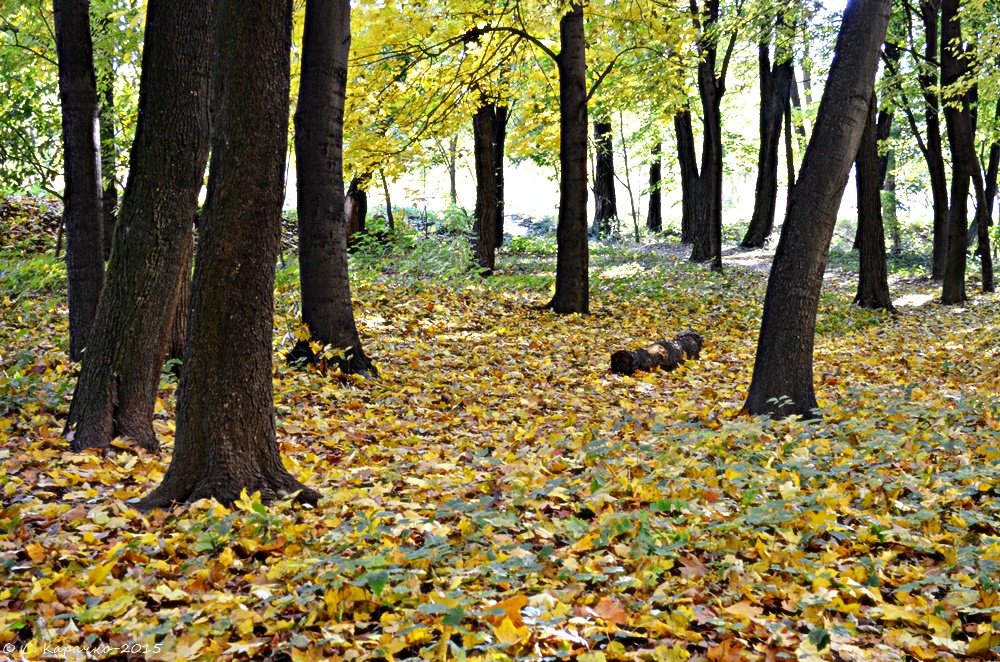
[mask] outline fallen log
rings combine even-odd
[[[638,371],[648,371],[657,367],[665,371],[673,370],[687,359],[697,359],[704,342],[700,335],[690,330],[685,330],[673,340],[665,340],[656,342],[644,348],[633,350],[622,350],[615,352],[611,355],[611,372],[617,374],[630,375]]]

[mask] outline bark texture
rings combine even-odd
[[[766,244],[774,225],[778,184],[778,168],[783,119],[790,104],[790,92],[793,75],[791,53],[786,49],[776,49],[775,62],[771,63],[769,44],[763,43],[758,46],[758,60],[761,89],[761,99],[759,117],[759,137],[758,166],[753,213],[741,246],[748,248],[759,248]],[[778,30],[783,26],[783,20],[778,16]]]
[[[171,464],[160,486],[138,504],[143,510],[212,496],[226,505],[239,497],[241,490],[258,491],[265,502],[297,492],[299,501],[316,502],[320,495],[297,481],[283,466],[276,440],[272,382],[273,288],[279,238],[288,124],[289,62],[291,35],[291,2],[287,0],[219,0],[212,5],[212,143],[208,199],[200,231],[193,285],[189,335],[178,397],[176,438]]]
[[[666,371],[673,370],[688,359],[697,359],[704,342],[700,335],[690,330],[686,330],[678,335],[674,340],[665,340],[656,342],[646,347],[635,350],[623,350],[613,353],[611,357],[611,372],[618,374],[631,375],[638,371],[647,371],[657,368]]]
[[[840,202],[857,152],[874,88],[874,78],[890,12],[891,0],[850,0],[845,10],[827,83],[821,100],[817,118],[783,226],[769,277],[752,379],[745,408],[750,414],[797,415],[812,416],[817,406],[813,383],[813,353],[816,315],[826,262]]]
[[[346,195],[344,205],[344,214],[346,218],[346,234],[348,246],[356,240],[356,236],[365,232],[365,228],[368,210],[367,188],[370,184],[370,175],[366,173],[352,177]]]
[[[503,245],[504,237],[505,191],[504,169],[505,149],[509,111],[509,107],[502,105],[497,105],[494,129],[493,145],[494,151],[493,159],[495,171],[496,202],[495,247],[499,248]]]
[[[595,181],[594,185],[595,201],[595,215],[591,235],[601,238],[613,237],[619,234],[613,151],[612,123],[604,118],[594,122],[595,156]]]
[[[186,264],[190,270],[191,233],[206,164],[209,145],[209,19],[207,7],[199,0],[151,0],[148,5],[137,130],[131,157],[131,169],[124,196],[116,242],[109,265],[107,284],[97,312],[91,344],[87,351],[71,405],[67,429],[73,448],[107,447],[115,436],[128,436],[147,451],[159,448],[151,424],[166,338],[180,291],[177,287]]]
[[[691,117],[689,109],[674,115],[674,121],[682,194],[681,244],[691,244],[694,240],[694,230],[696,207],[696,202],[699,196],[699,186],[698,169]]]
[[[854,302],[863,308],[894,310],[889,289],[881,198],[880,166],[878,148],[875,99],[873,95],[856,158],[856,182],[858,202],[858,231],[860,268],[858,289]]]
[[[662,143],[657,142],[652,151],[652,158],[649,173],[649,200],[646,224],[647,229],[654,232],[662,232],[662,163],[661,159],[662,149]]]
[[[348,224],[345,212],[343,165],[343,122],[347,82],[348,55],[350,46],[350,0],[309,0],[306,4],[299,97],[294,119],[295,129],[294,144],[297,166],[297,193],[300,281],[302,297],[302,316],[313,341],[339,351],[338,366],[343,373],[371,376],[378,373],[364,351],[355,320],[350,288],[348,262]],[[309,341],[301,341],[290,355],[315,360]]]
[[[59,76],[59,90],[62,113],[62,134],[64,150],[64,210],[63,221],[66,231],[66,256],[70,338],[69,359],[80,362],[89,339],[103,285],[104,268],[101,166],[97,95],[89,17],[89,0],[53,0]]]
[[[939,37],[938,22],[941,0],[920,0],[919,11],[924,30],[924,59],[918,79],[924,98],[924,115],[926,130],[926,143],[924,152],[931,189],[933,213],[932,278],[939,279],[944,278],[948,241],[949,215],[949,196],[940,120],[940,99],[937,92],[939,85],[939,69],[932,64],[939,61],[939,47],[943,42]]]
[[[495,103],[486,103],[478,109],[473,120],[475,175],[476,173],[476,198],[474,232],[474,249],[476,266],[484,271],[484,275],[490,275],[495,268],[496,236],[496,229],[498,206],[494,139],[496,135],[497,112]]]
[[[589,313],[589,249],[587,241],[587,102],[584,15],[583,3],[574,0],[568,13],[563,16],[560,22],[561,51],[558,58],[560,89],[560,204],[557,228],[557,244],[556,291],[548,307],[557,313]]]

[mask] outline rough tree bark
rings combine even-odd
[[[874,88],[874,78],[892,4],[891,0],[850,0],[845,10],[829,75],[820,104],[817,118],[783,226],[769,277],[752,379],[745,408],[749,413],[782,416],[797,414],[811,416],[817,407],[814,390],[812,365],[816,316],[827,256],[839,206],[860,141]]]
[[[111,59],[111,53],[107,52],[99,61],[99,71],[95,71],[98,96],[103,189],[102,194],[102,241],[103,255],[105,262],[109,259],[114,237],[118,203],[118,192],[115,169],[117,161],[115,142],[114,82],[115,74]],[[99,21],[101,35],[104,40],[112,40],[112,18],[106,14]]]
[[[773,228],[776,210],[779,152],[781,141],[783,119],[790,104],[790,92],[793,75],[791,54],[788,49],[776,45],[774,65],[770,61],[769,44],[765,42],[759,45],[758,61],[761,86],[761,97],[759,117],[759,131],[760,139],[754,207],[750,223],[741,244],[744,248],[758,248],[765,245]],[[781,30],[785,23],[780,12],[777,18],[777,30]],[[780,44],[782,35],[777,35],[776,42]]]
[[[560,86],[560,203],[557,230],[557,244],[556,291],[548,306],[556,313],[589,313],[589,250],[587,240],[587,101],[584,14],[583,2],[574,0],[560,22],[561,51],[557,60]]]
[[[297,500],[316,503],[320,494],[300,484],[283,466],[276,441],[272,378],[273,298],[275,267],[279,249],[284,170],[287,140],[291,20],[291,0],[217,0],[212,6],[212,142],[208,197],[200,233],[193,285],[190,326],[178,396],[176,438],[171,463],[160,486],[138,504],[144,510],[211,496],[227,505],[239,497],[243,489],[268,501],[298,492]]]
[[[63,221],[66,231],[66,255],[70,338],[69,357],[71,361],[81,361],[90,336],[103,284],[104,271],[101,164],[97,95],[89,17],[89,0],[54,0],[54,12],[59,78],[65,168],[64,173],[65,188]]]
[[[474,234],[474,249],[476,266],[482,270],[485,275],[491,275],[495,267],[495,248],[498,205],[497,196],[496,168],[494,160],[496,152],[494,144],[497,118],[496,105],[492,103],[483,103],[474,115],[473,122],[475,171],[476,177],[476,196]]]
[[[926,130],[926,148],[924,154],[928,169],[928,176],[931,188],[933,215],[932,264],[932,278],[939,279],[944,278],[948,240],[949,216],[949,196],[940,120],[940,99],[937,92],[939,84],[939,68],[933,64],[939,61],[939,47],[943,42],[939,38],[938,21],[941,0],[921,0],[919,9],[924,30],[924,57],[919,69],[918,81],[924,98],[924,115]]]
[[[142,448],[154,451],[158,446],[151,423],[164,352],[164,344],[179,291],[178,284],[186,263],[190,269],[191,228],[204,175],[209,145],[209,21],[208,10],[201,0],[151,0],[148,4],[139,106],[140,110],[131,157],[131,168],[120,215],[120,228],[109,265],[107,284],[97,312],[92,338],[72,400],[67,428],[74,449],[108,446],[115,436],[129,436]]]
[[[884,231],[882,213],[876,114],[876,102],[873,94],[856,158],[856,183],[858,203],[858,230],[860,267],[858,290],[853,302],[864,308],[894,310],[888,285]]]
[[[310,339],[300,341],[288,356],[312,362],[318,359],[310,347],[311,342],[327,345],[340,352],[337,363],[342,373],[372,376],[378,373],[364,351],[355,320],[350,290],[348,260],[348,221],[345,215],[343,168],[343,122],[347,82],[348,55],[351,37],[349,0],[306,0],[300,86],[294,121],[294,144],[297,166],[297,198],[300,276],[303,320],[309,330]]]
[[[654,232],[662,232],[662,165],[661,161],[662,143],[658,142],[653,146],[649,175],[649,203],[646,224],[647,229]]]
[[[674,115],[674,125],[676,138],[682,193],[681,244],[691,244],[694,240],[694,230],[696,207],[696,202],[699,197],[699,176],[690,110],[685,110]]]
[[[943,105],[952,164],[952,175],[948,221],[948,237],[941,302],[945,304],[956,304],[966,301],[965,281],[966,261],[966,234],[968,215],[968,197],[973,176],[972,169],[978,168],[973,141],[973,129],[968,94],[963,94]],[[961,44],[961,25],[959,15],[959,0],[941,0],[941,85],[945,88],[956,84],[968,71]]]
[[[591,235],[600,238],[607,238],[619,235],[618,214],[615,187],[615,180],[612,123],[605,118],[594,121],[595,157],[595,180],[594,184],[595,204],[595,215]]]
[[[367,188],[370,184],[371,178],[370,174],[365,173],[352,177],[344,200],[344,214],[346,218],[346,234],[348,246],[356,240],[356,235],[364,233],[368,210]]]

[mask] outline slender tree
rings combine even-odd
[[[649,173],[649,201],[646,225],[651,232],[662,232],[662,162],[661,158],[662,150],[662,142],[657,142],[653,147]]]
[[[148,451],[159,447],[151,425],[166,336],[170,329],[181,280],[189,278],[192,227],[207,160],[209,144],[209,10],[201,0],[150,0],[147,13],[138,123],[132,151],[130,175],[123,198],[121,225],[108,267],[108,281],[98,309],[92,337],[72,401],[67,428],[74,449],[108,446],[115,436],[128,436]]]
[[[495,268],[496,234],[497,214],[499,210],[497,196],[498,189],[496,177],[497,169],[494,161],[496,154],[494,142],[496,136],[497,106],[491,102],[483,102],[473,117],[474,153],[476,181],[476,197],[474,235],[475,260],[477,266],[487,275],[491,274]]]
[[[315,361],[311,343],[330,346],[341,353],[338,363],[342,372],[371,376],[378,373],[364,351],[354,317],[349,280],[343,168],[343,124],[350,42],[350,0],[306,0],[299,96],[295,114],[295,150],[297,166],[297,195],[300,275],[303,320],[309,330],[310,338],[299,342],[289,356]]]
[[[170,466],[160,486],[138,504],[143,510],[208,497],[231,504],[243,490],[260,493],[265,502],[297,491],[300,501],[315,502],[320,495],[297,481],[283,466],[276,441],[272,380],[273,302],[275,269],[279,248],[284,169],[287,148],[291,17],[291,0],[216,0],[212,6],[212,139],[208,199],[199,232],[199,251],[194,274],[189,332],[178,396],[176,437]]]
[[[690,110],[686,109],[674,115],[673,119],[676,139],[682,194],[681,244],[691,244],[694,240],[694,231],[696,208],[696,203],[699,198],[699,185],[698,168]]]
[[[873,94],[856,158],[856,183],[858,203],[858,228],[860,269],[858,289],[854,302],[863,308],[894,310],[888,285],[884,229],[882,213],[876,115],[876,102]]]
[[[54,0],[55,31],[59,74],[59,90],[62,112],[62,131],[65,163],[64,174],[65,185],[63,222],[66,229],[66,254],[70,337],[69,358],[74,361],[80,361],[90,336],[103,284],[104,271],[101,169],[97,94],[89,14],[89,0]]]
[[[504,237],[505,193],[504,166],[506,140],[509,115],[509,106],[497,104],[496,109],[496,117],[494,127],[493,147],[494,151],[493,159],[495,170],[496,202],[497,207],[495,228],[496,232],[495,247],[499,248],[503,245]]]
[[[590,235],[602,238],[612,237],[619,234],[617,202],[615,187],[615,178],[612,125],[610,118],[602,117],[594,122],[595,160],[595,180],[594,184],[595,204],[595,216]]]
[[[558,245],[555,294],[548,306],[557,313],[589,313],[589,250],[587,241],[587,99],[584,18],[584,5],[580,0],[574,0],[560,22],[560,36],[561,50],[557,58],[560,86],[560,203],[557,230]]]
[[[849,0],[843,18],[828,79],[821,100],[816,122],[790,202],[769,277],[752,379],[745,408],[750,414],[793,415],[811,416],[817,407],[812,376],[812,366],[816,316],[826,261],[839,207],[851,167],[855,159],[874,90],[874,78],[892,4],[891,0]]]

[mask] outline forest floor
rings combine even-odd
[[[979,294],[970,279],[968,305],[947,308],[934,303],[939,285],[911,275],[894,280],[897,316],[851,306],[855,277],[846,259],[829,271],[818,320],[815,372],[823,419],[811,422],[752,418],[740,413],[749,382],[767,271],[730,265],[722,275],[688,263],[676,248],[594,246],[591,316],[558,316],[540,309],[553,287],[553,256],[500,253],[499,274],[485,281],[455,266],[456,241],[439,240],[353,256],[358,327],[383,376],[377,382],[288,366],[279,358],[298,332],[295,267],[278,271],[274,377],[278,438],[288,469],[325,496],[316,510],[282,503],[264,507],[250,494],[229,508],[207,501],[143,515],[131,506],[163,479],[173,443],[174,382],[165,374],[154,423],[165,449],[150,456],[117,439],[112,454],[71,453],[61,434],[77,368],[67,361],[64,268],[50,255],[2,248],[0,301],[0,644],[38,660],[45,646],[115,648],[116,659],[424,659],[863,660],[990,658],[1000,652],[1000,296]],[[706,337],[703,353],[674,372],[616,376],[607,371],[611,352],[671,337],[687,327]]]

